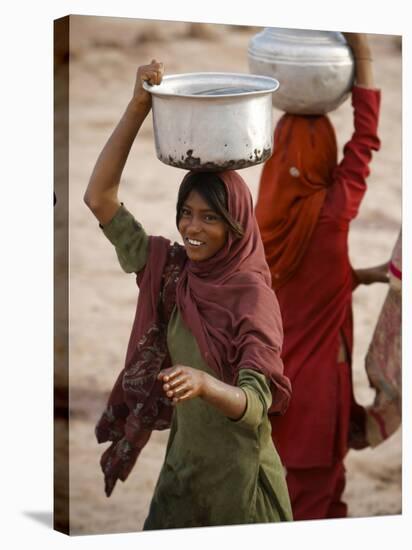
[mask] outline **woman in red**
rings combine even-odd
[[[292,382],[293,397],[285,416],[271,416],[272,436],[287,470],[287,480],[295,520],[343,517],[347,515],[347,506],[341,499],[345,483],[343,460],[349,446],[356,447],[357,430],[363,430],[364,410],[354,402],[351,377],[352,325],[351,294],[357,281],[348,257],[348,234],[350,221],[356,217],[360,203],[364,195],[372,152],[380,147],[377,131],[381,91],[374,89],[371,53],[366,35],[347,33],[346,37],[353,51],[356,65],[355,84],[352,90],[352,103],[354,110],[354,133],[345,147],[342,161],[337,164],[337,148],[334,130],[327,116],[304,116],[285,114],[276,126],[274,153],[264,166],[261,177],[256,213],[272,275],[272,281],[281,309],[285,334],[283,352],[285,372]]]

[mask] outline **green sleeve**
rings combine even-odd
[[[104,226],[100,225],[104,233],[109,240],[115,247],[119,262],[123,270],[127,273],[138,272],[145,266],[148,255],[148,243],[149,239],[141,224],[137,222],[131,213],[126,208],[122,203],[113,218]]]
[[[240,419],[233,421],[236,423],[255,430],[262,422],[263,415],[267,413],[272,401],[272,397],[268,381],[265,375],[253,370],[247,369],[241,369],[239,373],[238,381],[237,385],[245,392],[247,400],[246,410]]]

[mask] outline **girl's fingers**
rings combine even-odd
[[[191,398],[192,396],[192,390],[189,389],[188,391],[181,395],[173,398],[173,403],[175,404],[180,402]]]
[[[167,376],[167,380],[171,379],[178,375],[182,373],[182,369],[179,367],[170,367],[168,368],[163,370],[159,372],[158,377],[158,379],[162,379],[166,381]]]
[[[164,66],[162,62],[158,62],[154,59],[153,59],[148,67],[153,68],[156,70],[161,71],[163,71],[163,66]]]
[[[182,374],[182,372],[179,368],[178,370],[172,372],[165,377],[163,379],[164,382],[169,382],[169,383],[174,380],[180,375]]]
[[[164,70],[164,66],[163,63],[159,63],[154,60],[152,60],[151,64],[139,66],[137,71],[143,74],[152,72],[153,73],[158,73],[163,74]]]
[[[167,385],[168,385],[170,389],[174,388],[182,383],[187,381],[187,376],[183,373],[179,376],[175,377],[170,381],[169,381]]]
[[[141,78],[142,81],[145,81],[152,85],[160,84],[161,76],[157,71],[149,70],[151,71],[146,71],[142,73]]]
[[[166,391],[166,395],[169,397],[174,397],[179,396],[190,389],[192,388],[190,386],[186,381],[174,388],[171,388]]]

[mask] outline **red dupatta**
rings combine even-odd
[[[306,251],[326,196],[327,189],[333,180],[333,172],[337,164],[337,148],[334,130],[327,116],[305,116],[284,114],[277,124],[274,137],[274,153],[265,163],[262,171],[256,208],[256,214],[272,276],[273,289],[278,289],[288,281],[296,272]]]

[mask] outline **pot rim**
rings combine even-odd
[[[275,92],[280,86],[279,81],[272,77],[255,74],[245,73],[213,72],[198,72],[194,73],[183,73],[164,76],[160,85],[151,85],[143,81],[143,88],[154,96],[161,97],[192,98],[202,100],[213,100],[215,99],[262,95]],[[216,80],[219,81],[219,77],[235,78],[237,80],[236,84],[253,84],[262,86],[251,90],[231,93],[213,94],[204,94],[198,93],[194,94],[186,93],[178,93],[167,87],[170,83],[182,81],[189,81],[197,77],[210,77],[212,80],[211,85],[213,85],[213,78],[217,76]],[[227,81],[226,90],[231,84]]]

